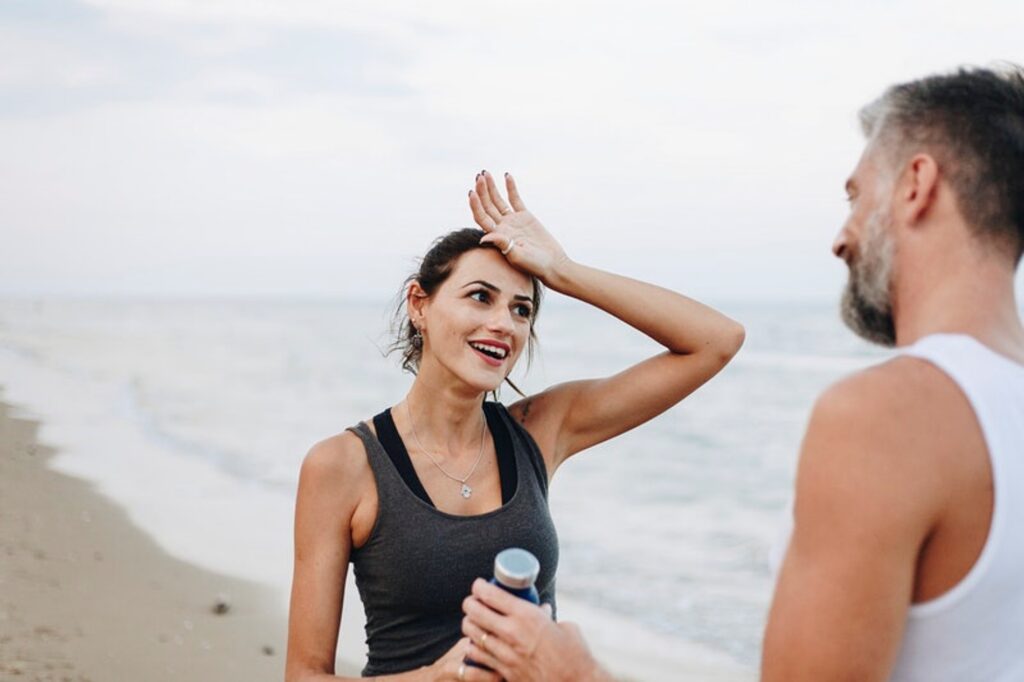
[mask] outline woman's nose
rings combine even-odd
[[[490,327],[510,334],[513,328],[512,312],[503,306],[495,306],[495,309],[489,320]]]

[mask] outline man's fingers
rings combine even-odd
[[[526,207],[522,200],[517,188],[515,181],[511,174],[507,173],[506,172],[505,177],[507,192],[512,208],[516,211],[522,211],[526,210]]]
[[[496,226],[496,222],[486,212],[476,191],[470,191],[469,196],[469,202],[474,220],[480,228],[487,232],[494,230]]]

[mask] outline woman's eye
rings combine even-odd
[[[525,305],[519,305],[515,307],[515,313],[520,316],[526,318],[530,317],[532,312],[530,307]]]
[[[480,290],[472,292],[469,297],[480,302],[486,302],[489,300],[488,293],[483,290]]]

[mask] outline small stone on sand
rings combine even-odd
[[[228,613],[231,607],[229,601],[228,596],[224,594],[219,594],[216,599],[211,609],[214,614],[221,615]]]

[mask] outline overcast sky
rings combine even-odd
[[[967,63],[1024,62],[1024,3],[1017,1],[699,2],[517,0],[513,2],[279,0],[3,0],[0,8],[0,294],[319,295],[390,295],[435,235],[471,223],[465,196],[478,169],[515,172],[527,203],[576,259],[714,299],[835,298],[846,269],[829,255],[829,245],[845,214],[843,183],[862,149],[855,111],[891,83]]]

